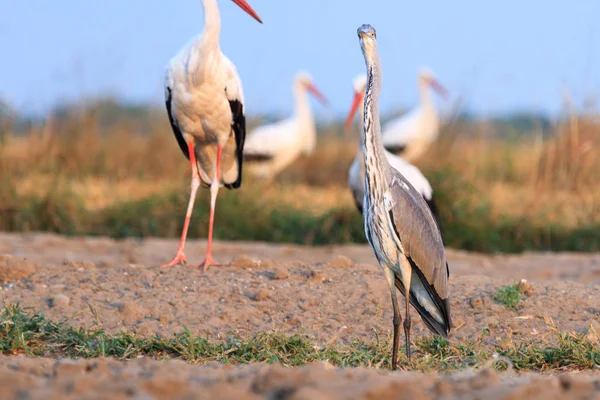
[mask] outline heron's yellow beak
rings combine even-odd
[[[360,32],[360,35],[361,39],[365,39],[369,36],[364,32]]]

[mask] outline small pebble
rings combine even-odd
[[[350,268],[354,267],[354,265],[353,261],[349,258],[345,256],[341,255],[337,255],[332,259],[330,261],[323,265],[324,268]]]
[[[482,306],[484,303],[484,301],[482,297],[478,296],[475,296],[470,299],[470,305],[472,308],[476,308]]]
[[[122,320],[126,323],[132,324],[136,322],[144,316],[145,312],[144,308],[137,304],[132,302],[124,302],[119,305],[119,311],[121,314]]]
[[[327,279],[324,273],[323,272],[311,271],[309,275],[309,278],[314,282],[318,283],[322,283]]]
[[[51,303],[53,308],[56,307],[60,307],[60,308],[68,306],[70,303],[70,299],[66,296],[62,294],[56,294],[52,299]]]
[[[274,271],[273,272],[271,276],[273,280],[284,280],[288,278],[289,276],[288,272],[286,270],[282,269],[278,269]]]
[[[58,378],[68,378],[72,379],[84,374],[86,365],[83,362],[79,361],[64,359],[66,360],[59,360],[54,366],[54,376]]]
[[[600,323],[597,322],[593,320],[589,323],[587,330],[586,336],[588,340],[592,343],[597,343],[600,339]]]
[[[262,301],[267,299],[271,297],[271,293],[269,290],[265,289],[260,289],[255,295],[253,299],[253,300],[258,301]]]
[[[493,328],[497,327],[499,325],[499,321],[498,317],[494,316],[489,316],[484,319],[484,322],[488,327]]]
[[[535,294],[535,290],[533,286],[525,279],[521,279],[517,287],[520,292],[524,295],[528,297],[530,297],[534,295]]]

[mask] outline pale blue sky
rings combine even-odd
[[[600,35],[597,22],[600,15],[600,0],[502,0],[405,1],[397,0],[249,0],[264,22],[262,26],[228,0],[219,0],[222,20],[221,48],[237,66],[243,81],[248,113],[267,112],[288,112],[292,109],[291,80],[296,70],[307,69],[332,104],[330,109],[318,111],[323,117],[346,113],[351,101],[351,82],[356,74],[365,70],[356,34],[358,25],[369,23],[377,29],[384,74],[383,110],[412,105],[417,101],[415,75],[418,65],[429,65],[453,96],[465,95],[468,108],[482,115],[513,110],[557,111],[561,104],[561,82],[568,84],[576,101],[580,104],[586,95],[600,94]],[[0,22],[1,73],[0,94],[20,109],[41,111],[62,99],[110,93],[129,100],[163,102],[163,71],[167,62],[191,36],[201,31],[203,24],[203,11],[200,0],[24,0],[4,2]],[[450,103],[438,102],[449,109]]]

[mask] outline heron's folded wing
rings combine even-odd
[[[388,192],[392,200],[388,211],[393,227],[394,233],[402,247],[402,251],[419,270],[441,299],[446,299],[448,295],[448,284],[449,270],[446,263],[445,252],[439,229],[431,212],[424,199],[414,188],[411,184],[398,173],[394,173],[392,181]]]

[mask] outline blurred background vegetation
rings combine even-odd
[[[189,193],[190,168],[175,141],[164,109],[145,105],[126,104],[108,98],[59,106],[45,118],[30,117],[0,102],[0,229],[6,231],[46,231],[72,235],[107,235],[118,238],[130,236],[179,237]],[[444,126],[437,142],[417,164],[431,182],[441,214],[446,243],[449,247],[486,252],[516,252],[530,250],[600,251],[600,119],[595,113],[572,113],[567,103],[563,115],[553,120],[538,115],[520,114],[489,120],[460,115]],[[346,182],[348,169],[358,146],[358,132],[344,133],[342,119],[336,123],[320,124],[317,150],[309,157],[301,158],[267,188],[246,174],[241,190],[220,192],[216,212],[215,238],[225,240],[253,240],[323,245],[350,242],[365,242],[361,217],[355,208]],[[190,229],[190,237],[206,237],[208,209],[208,190],[200,190]],[[249,128],[272,119],[273,115],[249,118]]]

